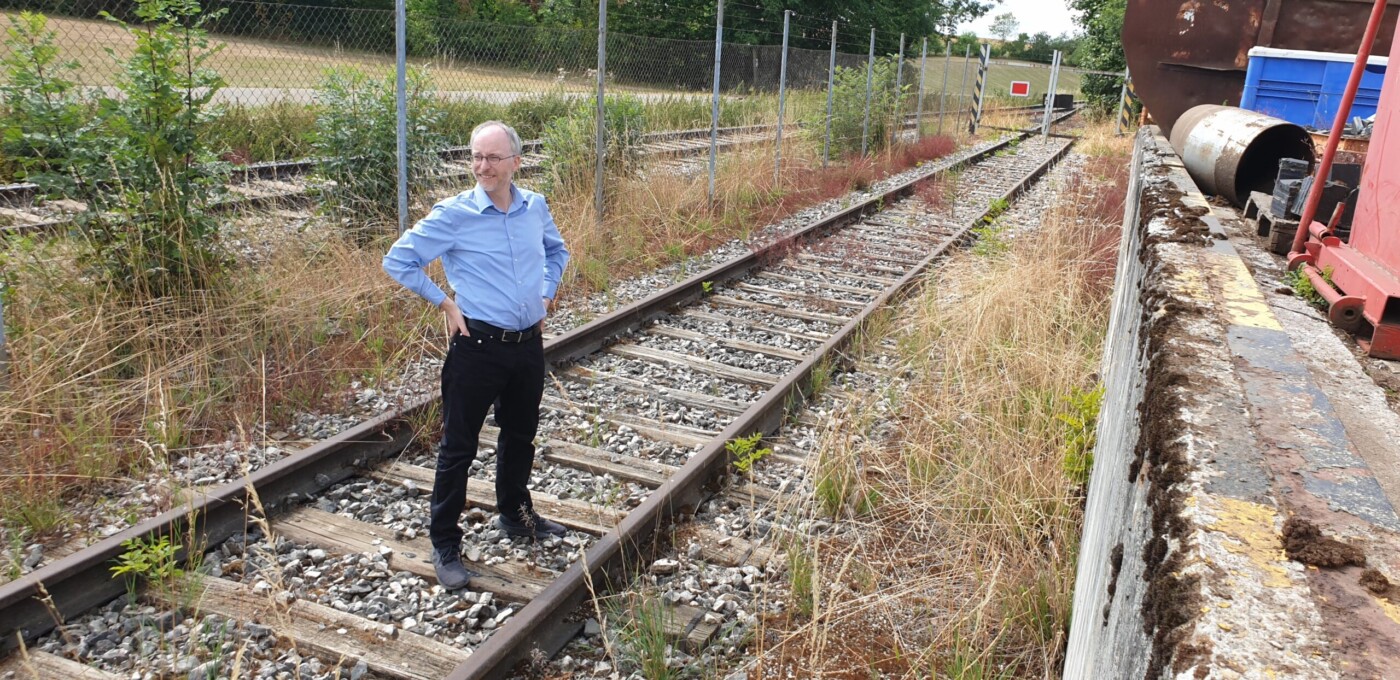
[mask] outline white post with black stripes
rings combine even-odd
[[[973,114],[969,124],[969,134],[976,135],[979,126],[982,113],[989,65],[990,51],[990,45],[985,43],[980,46],[979,66],[973,102]]]

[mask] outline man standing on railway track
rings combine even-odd
[[[566,528],[535,513],[527,486],[533,462],[544,376],[542,322],[548,311],[570,255],[542,195],[514,186],[511,179],[522,163],[522,144],[515,130],[501,122],[489,121],[476,126],[471,135],[472,167],[477,186],[441,202],[392,246],[382,264],[389,276],[444,311],[450,341],[441,380],[444,433],[438,454],[431,506],[430,536],[434,549],[433,561],[440,584],[450,589],[463,588],[475,574],[462,564],[460,550],[464,533],[459,524],[466,500],[466,486],[484,419],[494,402],[500,431],[496,452],[497,525],[511,536],[536,538],[563,534]],[[456,299],[445,294],[422,270],[427,264],[440,257]]]

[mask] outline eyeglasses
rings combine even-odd
[[[493,155],[485,156],[478,154],[473,154],[470,160],[474,163],[484,163],[488,166],[493,167],[504,160],[518,156],[518,154],[514,154],[506,156],[501,156]]]

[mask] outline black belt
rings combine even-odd
[[[478,333],[505,343],[522,343],[532,339],[540,334],[540,325],[538,324],[521,331],[511,331],[477,320],[468,318],[466,322],[468,328],[473,334]]]

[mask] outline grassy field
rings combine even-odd
[[[393,55],[314,45],[301,45],[238,37],[214,36],[213,43],[224,45],[208,64],[222,75],[230,88],[314,88],[320,81],[325,69],[336,66],[352,66],[369,71],[391,69]],[[64,57],[78,61],[77,82],[86,85],[100,86],[114,83],[119,71],[118,61],[129,57],[134,41],[119,25],[107,21],[50,16],[49,27],[56,32]],[[561,77],[550,68],[539,72],[491,67],[444,59],[410,58],[410,63],[428,66],[440,91],[480,90],[485,91],[535,92],[558,88],[587,91],[594,85],[584,72]],[[1050,72],[1047,66],[1034,64],[1016,65],[993,63],[988,76],[988,88],[991,93],[1006,93],[1012,80],[1030,80],[1034,99],[1046,90]],[[934,92],[942,86],[945,58],[931,54],[927,62],[926,91]],[[947,60],[949,92],[958,92],[962,86],[964,61],[960,56]],[[1073,71],[1062,70],[1060,92],[1079,92],[1080,76]],[[976,58],[967,70],[967,91],[971,93],[976,77]],[[14,11],[1,11],[0,23],[8,27]],[[620,87],[629,92],[660,92],[656,88]]]
[[[224,45],[222,50],[211,58],[207,65],[220,73],[230,87],[279,88],[314,88],[320,81],[325,69],[337,66],[352,66],[368,71],[392,69],[394,62],[392,55],[327,47],[323,45],[300,45],[237,37],[211,36],[211,43]],[[57,33],[57,41],[65,57],[78,61],[77,81],[82,85],[113,85],[119,72],[118,61],[128,58],[135,43],[122,27],[108,21],[49,16],[49,27]],[[594,82],[581,73],[562,79],[554,72],[543,73],[488,67],[445,60],[412,58],[410,63],[428,66],[441,90],[541,91],[562,86],[583,91],[593,86]],[[0,12],[0,23],[8,27],[15,11]],[[632,91],[652,91],[638,88],[623,88]]]
[[[991,96],[1008,95],[1011,81],[1029,81],[1031,85],[1031,100],[1039,100],[1047,88],[1051,69],[1046,65],[1027,63],[993,63],[989,69],[987,87]],[[948,90],[956,94],[962,88],[965,59],[956,56],[947,61],[941,56],[930,55],[927,62],[925,78],[926,91],[935,92],[942,86],[945,66],[948,70]],[[1081,75],[1064,67],[1061,71],[1058,89],[1060,93],[1079,93]],[[977,70],[977,60],[975,56],[967,62],[966,91],[970,96],[975,85]],[[917,88],[917,57],[915,57],[915,83]]]

